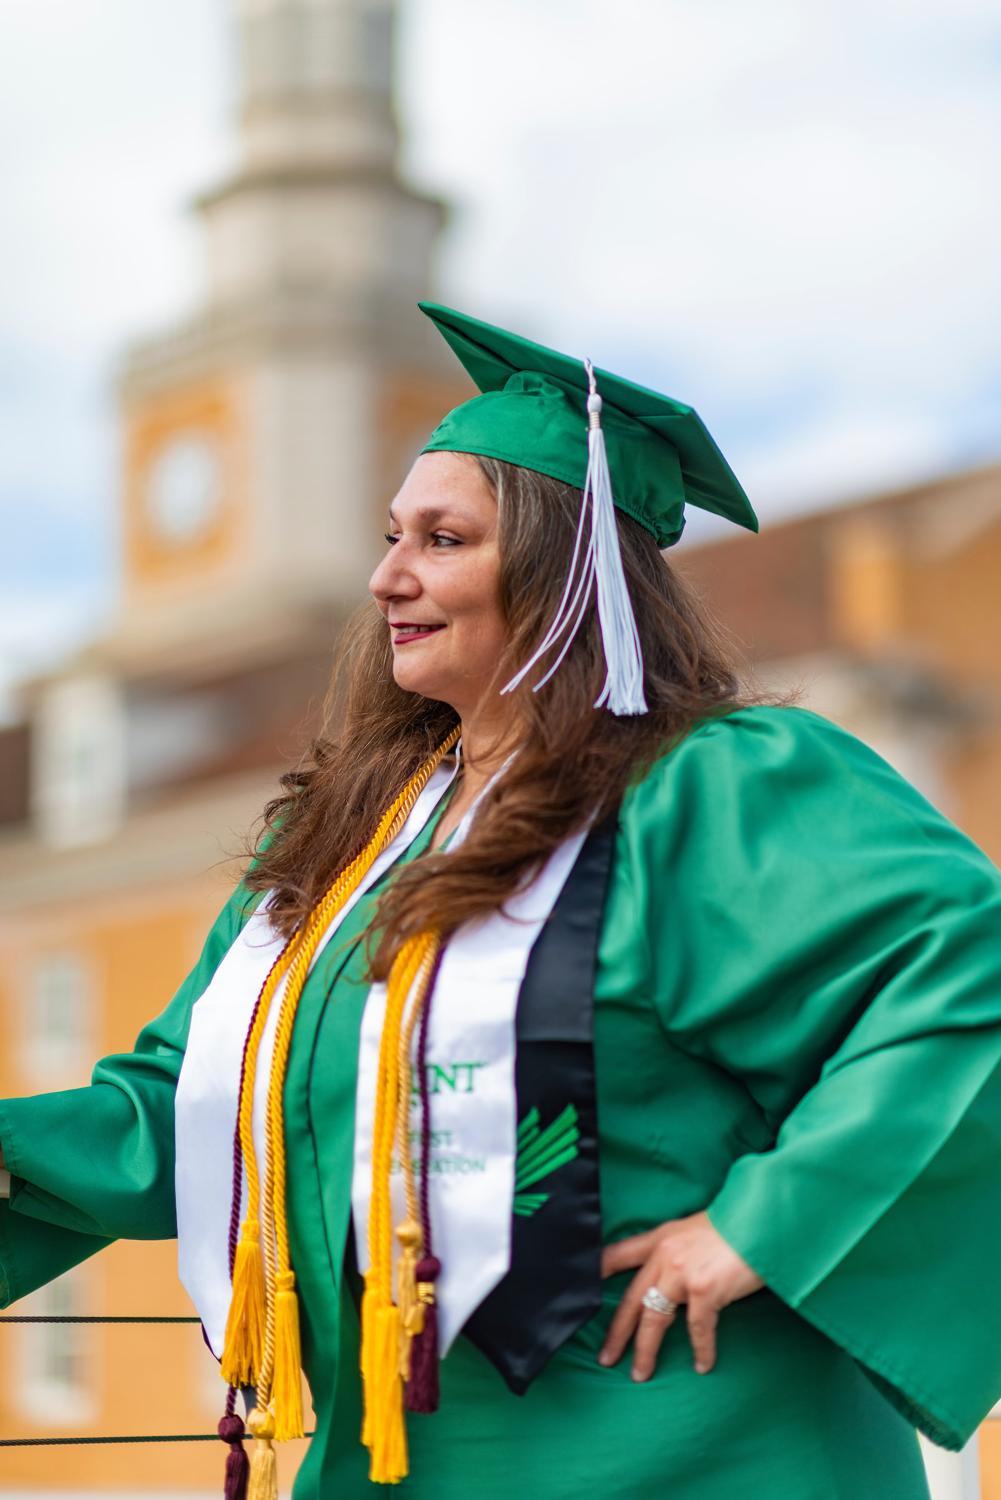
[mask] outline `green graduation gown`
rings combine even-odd
[[[617,1495],[684,1500],[919,1500],[927,1494],[914,1426],[952,1449],[963,1445],[1001,1392],[1001,1279],[1001,874],[976,847],[874,752],[826,719],[801,708],[754,706],[702,724],[630,789],[622,805],[598,954],[594,1023],[603,1236],[608,1242],[702,1209],[767,1286],[721,1312],[717,1367],[697,1376],[682,1319],[668,1332],[653,1379],[633,1384],[627,1358],[610,1371],[595,1363],[604,1330],[629,1277],[606,1282],[603,1309],[556,1353],[523,1397],[511,1394],[491,1364],[461,1335],[443,1363],[441,1412],[408,1420],[412,1470],[402,1489],[425,1500],[508,1500],[513,1483],[548,1500]],[[118,1237],[157,1238],[175,1233],[173,1098],[191,1010],[253,904],[239,888],[215,922],[199,962],[167,1009],[141,1032],[133,1052],[99,1061],[90,1088],[2,1102],[0,1140],[14,1178],[13,1199],[0,1207],[0,1267],[7,1304]],[[357,1037],[366,990],[360,941],[373,916],[377,886],[349,914],[340,940],[323,951],[302,994],[286,1085],[290,1232],[303,1303],[304,1355],[316,1409],[316,1434],[294,1491],[298,1500],[373,1494],[359,1432],[358,1328],[353,1274],[346,1272]],[[433,822],[403,858],[420,858]]]

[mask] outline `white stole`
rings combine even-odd
[[[563,842],[527,889],[508,899],[505,910],[459,928],[445,947],[432,997],[427,1052],[431,1134],[429,1209],[434,1253],[443,1265],[436,1288],[440,1355],[445,1354],[464,1324],[509,1269],[517,1126],[515,1085],[516,1007],[530,951],[560,893],[586,836],[584,832]],[[370,1264],[367,1236],[379,1047],[386,1006],[386,984],[371,986],[362,1022],[358,1065],[352,1203],[358,1265],[364,1271]],[[394,1154],[391,1199],[393,1226],[407,1217],[403,1176]],[[415,1167],[421,1158],[421,1111],[419,1093],[412,1094],[410,1129]],[[466,832],[475,807],[470,809],[450,843],[450,853]]]

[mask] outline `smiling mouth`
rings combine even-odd
[[[391,627],[393,634],[393,645],[400,645],[427,638],[446,627],[441,624],[402,624]]]

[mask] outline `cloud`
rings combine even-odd
[[[437,293],[451,302],[691,401],[705,417],[768,520],[795,508],[987,456],[1001,447],[1001,278],[996,265],[1001,216],[994,158],[1001,133],[1001,29],[995,0],[755,0],[622,0],[614,7],[586,0],[402,0],[397,59],[404,166],[414,181],[456,204],[440,253]],[[0,503],[6,527],[31,504],[75,527],[90,516],[106,538],[116,496],[116,430],[107,377],[124,341],[168,321],[199,296],[201,243],[183,207],[231,158],[232,34],[225,0],[6,0],[0,75],[0,168],[5,182],[5,275],[0,285]],[[24,552],[23,583],[45,594],[72,582],[73,557]],[[80,588],[97,580],[94,554],[81,544],[76,553]]]
[[[531,57],[519,66],[517,19],[500,30],[485,78],[475,72],[476,103],[466,95],[471,80],[460,80],[450,134],[439,130],[442,107],[430,112],[436,72],[462,74],[444,34],[430,32],[436,67],[422,97],[410,150],[474,207],[446,253],[448,280],[468,296],[533,306],[537,320],[562,328],[642,330],[698,357],[699,350],[753,342],[757,366],[785,362],[798,341],[812,340],[814,359],[866,335],[878,354],[883,330],[903,331],[920,305],[923,325],[949,333],[958,323],[981,357],[991,338],[974,314],[985,298],[997,307],[1001,290],[991,246],[1001,225],[1001,205],[992,186],[1001,119],[998,69],[984,70],[975,47],[950,57],[947,22],[940,7],[946,62],[933,74],[922,50],[911,66],[893,50],[909,38],[850,5],[720,4],[627,5],[613,37],[581,23],[568,36],[573,62],[542,82],[538,60],[559,58],[561,4],[536,9]],[[652,60],[621,77],[624,52],[633,60],[639,44]],[[473,46],[468,14],[461,46]],[[441,0],[429,18],[455,9]]]
[[[198,0],[139,5],[124,0],[5,0],[0,58],[0,173],[4,182],[4,276],[0,282],[0,517],[5,541],[0,563],[0,703],[10,712],[12,681],[43,666],[89,634],[116,596],[117,425],[109,377],[125,340],[169,319],[198,293],[198,242],[182,208],[193,192],[215,177],[229,151],[224,7]]]
[[[692,402],[707,418],[740,473],[747,472],[777,516],[796,490],[798,505],[903,481],[938,463],[972,461],[1001,449],[1001,276],[997,268],[1001,199],[995,190],[997,141],[1001,140],[1001,26],[994,4],[816,2],[809,6],[766,0],[749,7],[723,0],[626,1],[607,25],[596,25],[589,7],[511,0],[504,25],[488,40],[485,10],[432,0],[412,14],[417,65],[410,80],[411,158],[426,181],[438,177],[468,205],[442,255],[442,291],[468,307]],[[459,57],[489,53],[490,68],[463,70]],[[446,130],[442,96],[462,130]]]

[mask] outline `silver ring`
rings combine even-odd
[[[664,1295],[656,1286],[649,1288],[642,1297],[642,1304],[645,1308],[662,1315],[668,1316],[676,1310],[678,1304],[670,1298]]]

